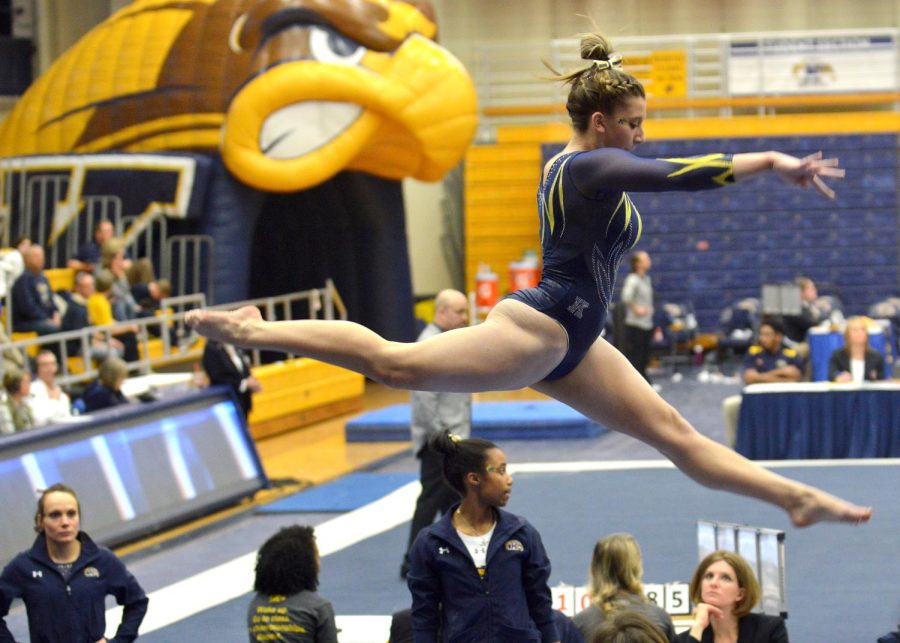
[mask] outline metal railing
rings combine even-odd
[[[206,300],[203,294],[166,298],[161,303],[161,311],[158,315],[104,326],[97,326],[14,341],[0,345],[0,355],[9,350],[20,351],[23,356],[36,349],[53,347],[60,357],[58,381],[63,386],[88,382],[97,377],[97,366],[83,355],[89,355],[93,340],[100,335],[108,344],[117,331],[138,326],[137,339],[141,358],[128,363],[130,373],[147,374],[155,367],[199,360],[202,355],[202,344],[197,333],[185,323],[185,315],[189,310],[205,307]],[[333,281],[328,278],[324,287],[305,291],[211,306],[209,310],[231,310],[245,306],[257,306],[266,320],[321,319],[347,319],[347,311]],[[71,368],[69,357],[82,357],[83,369],[76,372]],[[260,351],[253,351],[253,364],[260,364]],[[69,343],[78,342],[79,350],[70,351]],[[0,360],[0,380],[4,369],[4,360]],[[306,311],[307,316],[299,315],[297,311]]]

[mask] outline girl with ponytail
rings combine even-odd
[[[550,565],[539,534],[525,519],[504,510],[513,487],[504,452],[490,441],[474,438],[464,440],[443,431],[432,439],[431,447],[443,456],[443,471],[448,484],[460,494],[462,500],[432,526],[421,531],[412,548],[407,582],[412,595],[412,618],[416,641],[558,641],[548,582]],[[439,638],[438,629],[443,628],[443,637]]]

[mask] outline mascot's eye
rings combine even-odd
[[[313,56],[320,62],[353,65],[357,64],[363,57],[366,49],[354,41],[333,30],[319,27],[312,27],[310,37],[310,45]]]

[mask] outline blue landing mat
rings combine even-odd
[[[473,436],[495,441],[514,439],[594,438],[607,430],[567,406],[555,400],[535,401],[515,401],[475,403],[472,407],[472,430]],[[366,413],[347,422],[345,427],[346,441],[351,442],[392,441],[409,440],[410,408],[408,404],[400,404]]]
[[[318,513],[350,511],[372,502],[408,483],[418,479],[418,473],[353,473],[335,481],[305,490],[258,508],[255,513],[279,513],[312,512]]]

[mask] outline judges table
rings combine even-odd
[[[743,391],[735,449],[750,459],[764,460],[887,457],[900,457],[900,383],[880,382],[861,384],[837,384],[822,382],[791,384],[758,384],[747,386]]]

